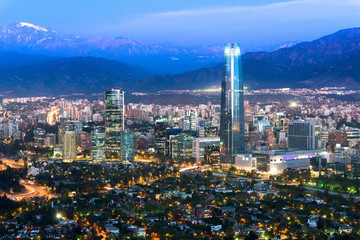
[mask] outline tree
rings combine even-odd
[[[210,178],[214,176],[213,175],[212,171],[207,170],[206,173],[206,177]]]
[[[81,154],[83,154],[81,155],[85,158],[88,156],[90,156],[91,151],[88,149],[84,149]]]
[[[251,231],[250,231],[249,235],[244,239],[247,240],[257,240],[258,238],[258,236],[255,232]]]

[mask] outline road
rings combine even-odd
[[[348,194],[331,191],[328,191],[328,194],[331,195],[335,196],[339,196],[343,197],[347,199],[353,198],[359,200],[360,200],[360,197],[358,197]],[[316,191],[323,193],[326,191],[322,189],[321,189],[303,186],[304,189],[311,192],[318,192]],[[237,177],[238,179],[245,180],[249,180],[252,178],[243,177],[231,174],[232,177]],[[215,173],[213,173],[213,176],[220,177],[227,177],[227,174]],[[291,183],[287,183],[287,185],[293,185],[297,186],[301,183],[297,182],[293,182]],[[271,181],[275,183],[284,185],[286,183],[280,183],[273,180],[270,180]],[[268,180],[270,179],[261,178],[263,179],[256,179],[259,180]],[[184,169],[184,171],[186,170],[190,170],[188,169]]]
[[[11,159],[0,159],[1,162],[5,165],[7,165],[11,167],[12,168],[24,168],[24,164],[23,160],[20,160],[16,162],[15,160]]]
[[[50,195],[46,189],[41,186],[31,183],[33,182],[21,180],[20,183],[25,187],[25,191],[24,192],[11,194],[6,193],[7,197],[13,200],[15,200],[19,201],[25,198],[44,197],[48,198],[52,198],[55,196],[51,194]]]
[[[343,197],[347,199],[350,199],[351,197],[355,199],[359,199],[359,197],[353,196],[349,194],[342,193],[330,191],[328,191],[328,194],[331,195],[339,196]],[[326,191],[322,189],[308,187],[304,186],[303,188],[309,191],[318,192],[324,193]]]
[[[56,124],[56,123],[59,119],[60,109],[55,109],[50,111],[49,111],[47,115],[47,119],[46,120],[49,125],[53,125]]]
[[[0,171],[3,171],[7,169],[7,166],[5,165],[0,165]]]
[[[193,165],[195,166],[186,167],[179,169],[179,172],[183,172],[189,170],[197,169],[199,166],[197,165]]]

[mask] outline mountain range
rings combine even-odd
[[[290,47],[280,49],[270,52],[248,52],[242,55],[242,65],[244,80],[244,84],[251,89],[292,87],[290,88],[318,88],[326,86],[335,87],[340,86],[353,89],[360,89],[360,28],[343,29],[335,33],[310,42],[303,42]],[[167,88],[178,89],[197,89],[220,85],[222,70],[222,63],[213,67],[203,68],[198,70],[170,76],[161,76],[151,77],[149,81],[164,84]]]
[[[12,24],[8,26],[0,28],[0,51],[11,52],[15,52],[24,54],[53,56],[60,57],[85,57],[89,56],[103,58],[125,62],[130,64],[142,66],[160,74],[169,73],[179,73],[188,70],[213,65],[221,61],[222,55],[222,46],[218,45],[208,46],[184,47],[174,45],[169,43],[159,44],[145,44],[139,41],[130,39],[123,37],[111,38],[107,38],[100,36],[88,38],[80,36],[65,36],[54,30],[30,23],[21,22]]]
[[[97,38],[65,37],[55,31],[25,22],[11,25],[0,30],[0,92],[10,95],[19,95],[50,94],[54,95],[74,93],[91,93],[100,92],[110,87],[120,87],[129,92],[137,91],[154,92],[171,89],[202,89],[215,86],[219,88],[221,80],[223,48],[219,46],[188,49],[163,45],[148,45],[132,40],[124,38]],[[316,88],[326,86],[344,86],[348,88],[360,89],[360,28],[352,28],[339,31],[335,33],[310,42],[303,42],[296,44],[289,43],[274,51],[245,52],[242,56],[244,82],[250,89],[292,87],[305,87]],[[163,59],[172,59],[169,64],[177,71],[184,66],[179,59],[184,59],[185,64],[199,63],[201,58],[203,65],[199,69],[188,71],[184,73],[159,75],[157,69],[161,67],[163,72],[167,72],[167,65],[163,63]],[[140,59],[151,59],[151,64],[158,66],[145,68]],[[207,66],[211,63],[216,66]]]
[[[131,39],[124,37],[108,38],[100,36],[93,37],[73,36],[66,36],[54,30],[26,22],[19,22],[0,28],[0,51],[11,52],[15,52],[30,55],[44,55],[58,57],[85,57],[89,56],[103,58],[125,62],[129,64],[141,66],[159,74],[168,74],[181,73],[190,70],[195,70],[204,67],[212,66],[222,61],[223,55],[223,45],[214,44],[209,46],[193,46],[189,47],[179,46],[170,43],[156,44],[145,44],[140,41]],[[247,48],[242,51],[269,51],[293,45],[292,41],[287,43],[273,44],[266,46]]]
[[[55,95],[77,93],[94,93],[106,91],[110,87],[121,87],[125,88],[133,85],[137,82],[145,79],[155,74],[143,68],[126,64],[122,62],[100,58],[88,57],[80,57],[64,58],[40,56],[33,56],[23,55],[16,53],[0,53],[0,84],[2,92],[15,96],[20,95],[48,94]],[[5,65],[1,64],[9,60],[17,59],[16,64]],[[130,88],[135,90],[135,87]]]

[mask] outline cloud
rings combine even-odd
[[[150,14],[147,16],[162,17],[176,17],[197,16],[206,15],[231,13],[243,11],[250,11],[266,9],[271,9],[288,6],[296,4],[301,1],[290,1],[288,2],[284,2],[269,4],[258,6],[236,6],[232,7],[210,8],[203,8],[186,10],[172,11],[158,13]]]
[[[265,43],[276,43],[284,41],[311,39],[340,29],[359,25],[360,13],[360,2],[355,0],[294,0],[292,1],[282,2],[267,4],[256,6],[246,6],[242,5],[234,6],[227,6],[215,8],[203,8],[191,9],[153,13],[135,16],[115,25],[116,29],[129,36],[134,37],[139,36],[145,41],[159,41],[158,39],[180,43],[204,43],[234,41],[238,41],[242,42],[246,45],[252,46]]]

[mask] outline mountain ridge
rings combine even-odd
[[[140,41],[123,37],[104,37],[100,36],[90,37],[84,37],[77,35],[67,36],[63,35],[52,29],[26,22],[20,22],[11,24],[5,27],[0,27],[0,51],[13,52],[32,55],[45,55],[53,57],[85,57],[89,56],[102,58],[124,62],[133,65],[138,65],[148,69],[159,74],[176,74],[191,70],[195,70],[204,67],[210,67],[222,61],[223,55],[223,45],[215,44],[207,46],[178,46],[170,43],[154,44],[147,44]],[[249,51],[260,50],[272,50],[294,44],[287,42],[288,43],[274,44],[258,48],[250,48]],[[243,52],[248,51],[243,48]]]
[[[44,94],[59,94],[77,92],[89,94],[103,91],[110,87],[120,87],[129,92],[139,91],[148,92],[154,92],[165,90],[203,89],[220,86],[222,73],[222,63],[211,67],[205,67],[179,74],[157,75],[144,68],[113,60],[93,57],[57,57],[40,55],[28,56],[17,53],[0,52],[0,82],[2,92],[17,94],[27,94],[40,92]],[[353,89],[360,89],[360,28],[344,29],[337,32],[309,42],[303,42],[287,48],[283,48],[270,52],[249,52],[242,55],[244,85],[251,89],[288,87],[293,88],[304,88],[337,87],[342,86]]]
[[[303,42],[287,48],[283,48],[270,52],[248,52],[242,55],[242,65],[244,80],[244,84],[251,89],[292,87],[293,88],[317,88],[327,86],[343,86],[349,88],[360,89],[360,28],[343,29],[337,32],[309,42]],[[202,84],[203,88],[210,86],[220,87],[221,76],[222,72],[222,63],[212,67],[206,68],[170,76],[162,76],[152,77],[151,81],[166,82],[168,86],[179,89],[188,89],[201,88],[200,85],[192,84],[198,82]],[[176,84],[183,79],[188,80],[182,84]]]

